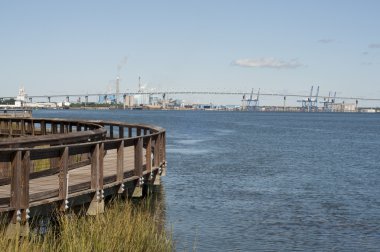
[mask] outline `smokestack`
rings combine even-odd
[[[115,100],[116,104],[118,104],[119,90],[119,76],[117,76],[116,81],[116,95]]]
[[[141,78],[139,75],[138,89],[139,94],[141,91]]]

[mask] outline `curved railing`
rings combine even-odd
[[[31,208],[53,203],[62,211],[76,204],[84,204],[83,200],[74,203],[78,196],[89,195],[92,203],[100,204],[107,195],[121,193],[125,193],[127,187],[130,192],[147,184],[152,183],[165,167],[166,162],[165,141],[165,129],[156,126],[141,124],[131,124],[119,122],[97,121],[80,121],[57,119],[0,118],[0,182],[0,212],[6,212],[10,213],[12,223],[26,222]]]

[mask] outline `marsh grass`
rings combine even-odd
[[[5,237],[5,228],[2,224],[2,233],[0,239],[0,251],[105,251],[174,251],[172,239],[162,227],[163,224],[158,222],[149,209],[146,203],[134,204],[129,201],[123,202],[117,201],[113,201],[103,214],[94,217],[74,214],[62,215],[57,216],[58,225],[54,228],[48,228],[48,232],[42,236],[32,232],[28,238],[20,239],[18,236],[11,240]]]

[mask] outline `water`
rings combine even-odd
[[[331,251],[380,251],[380,114],[354,114],[258,113],[181,111],[35,111],[34,117],[62,117],[88,119],[116,120],[157,124],[167,129],[167,150],[168,172],[164,179],[167,227],[172,230],[177,250],[217,251]]]

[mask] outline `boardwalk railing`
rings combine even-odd
[[[64,211],[68,208],[89,203],[87,213],[93,215],[104,211],[104,198],[110,195],[120,194],[132,196],[140,196],[147,185],[159,182],[159,177],[166,167],[165,132],[163,128],[150,125],[99,121],[80,121],[55,119],[0,118],[0,214],[8,214],[11,230],[28,225],[29,215],[38,215],[55,208]]]

